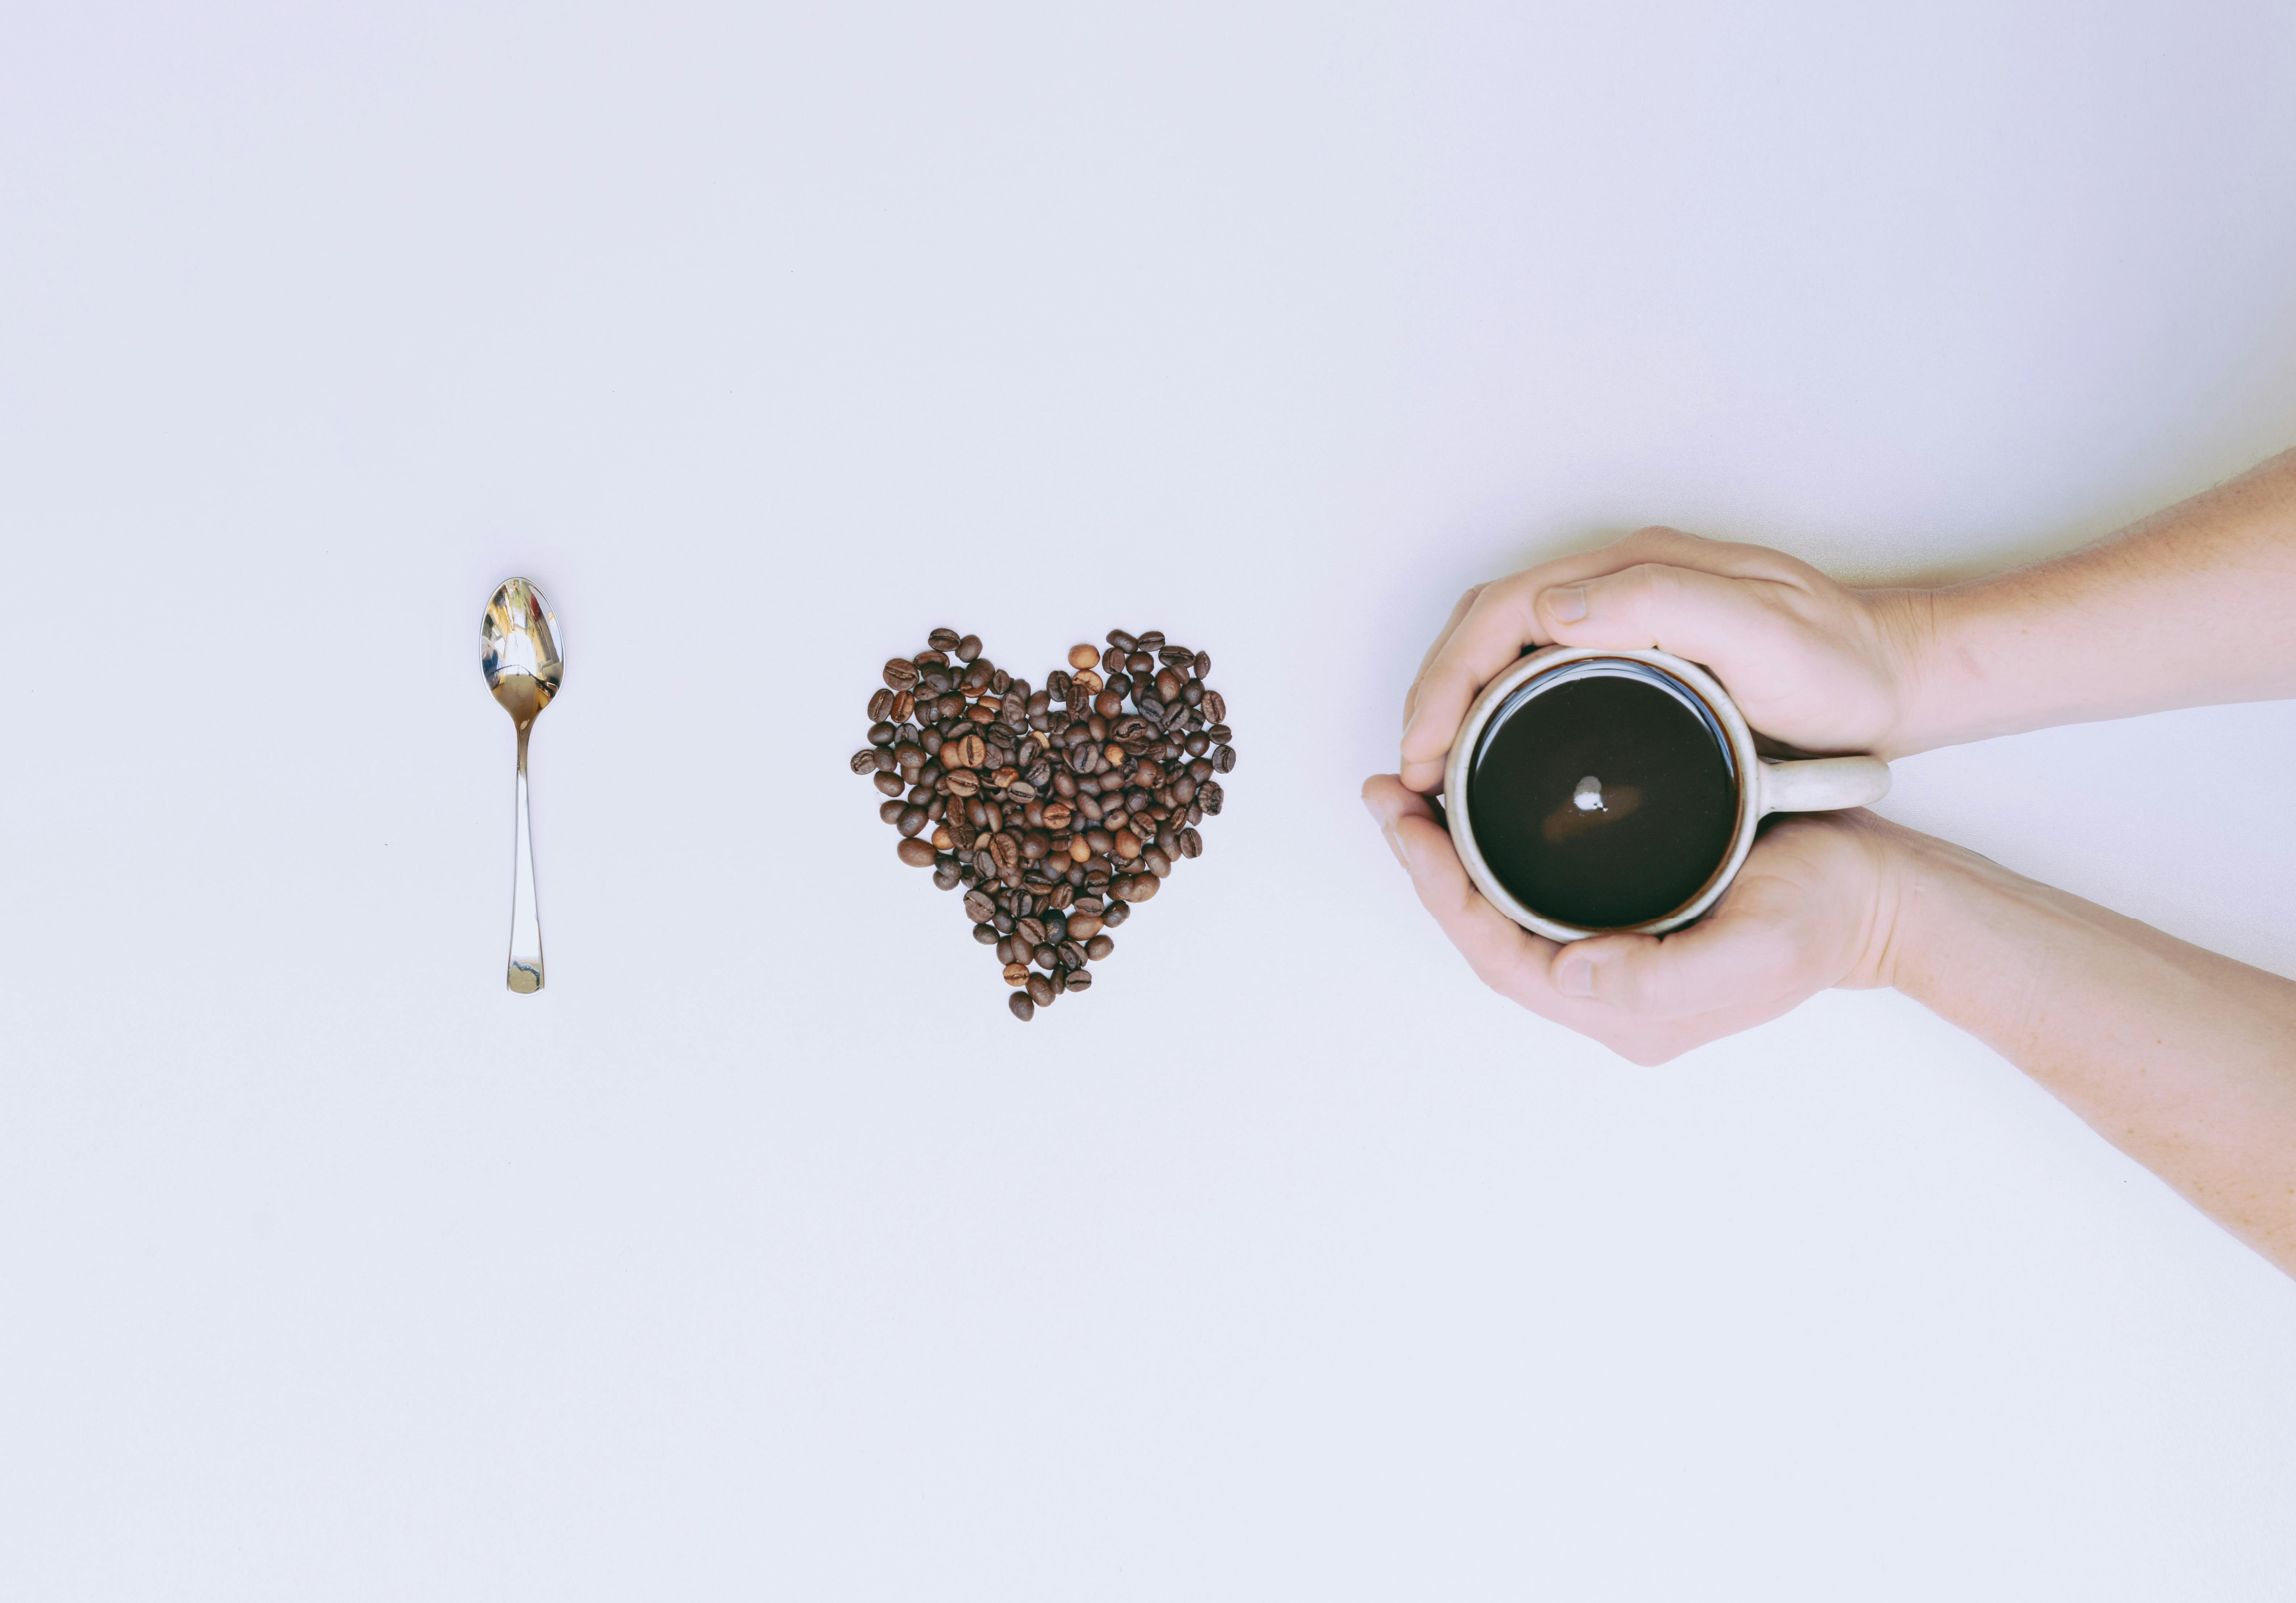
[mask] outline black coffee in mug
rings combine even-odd
[[[1525,907],[1556,921],[1589,929],[1621,928],[1664,917],[1698,896],[1730,854],[1738,826],[1740,789],[1731,744],[1711,710],[1687,686],[1644,664],[1618,660],[1583,662],[1531,679],[1510,695],[1484,727],[1472,756],[1467,791],[1476,843],[1494,876]]]

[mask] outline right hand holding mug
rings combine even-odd
[[[1616,649],[1659,649],[1704,665],[1722,682],[1757,732],[1806,751],[1904,754],[1894,743],[1909,699],[1925,624],[1919,591],[1852,591],[1805,563],[1767,548],[1706,540],[1669,528],[1647,528],[1601,549],[1549,562],[1468,591],[1431,649],[1406,700],[1400,779],[1414,791],[1438,790],[1453,736],[1480,689],[1529,647],[1555,644]]]

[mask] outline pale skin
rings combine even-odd
[[[1406,701],[1400,772],[1368,780],[1363,796],[1432,916],[1488,985],[1644,1065],[1772,1019],[1828,987],[1895,987],[1993,1046],[2109,1139],[2288,1273],[2296,1276],[2296,983],[2196,947],[1864,811],[1789,818],[1767,833],[1712,915],[1667,937],[1608,935],[1559,947],[1513,925],[1476,892],[1431,806],[1454,734],[1478,690],[1527,648],[1549,644],[1666,650],[1709,666],[1763,736],[1806,752],[1873,752],[1889,758],[2033,728],[2199,705],[2296,696],[2296,451],[2081,551],[2011,573],[1944,589],[1852,590],[1781,553],[1655,529],[1477,588],[1463,597],[1427,655]]]

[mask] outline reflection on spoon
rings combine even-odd
[[[529,798],[528,751],[533,723],[559,691],[563,672],[562,638],[557,621],[542,595],[527,579],[514,578],[503,582],[489,600],[481,622],[482,673],[493,695],[513,719],[517,746],[515,799],[513,915],[505,984],[512,991],[530,994],[543,988],[544,968],[535,885]]]

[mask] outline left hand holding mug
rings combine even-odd
[[[1887,985],[1890,938],[1905,862],[1900,829],[1863,810],[1788,818],[1764,834],[1719,903],[1698,923],[1662,936],[1611,934],[1560,946],[1521,927],[1498,912],[1476,889],[1426,800],[1392,775],[1367,780],[1362,794],[1427,908],[1486,984],[1545,1017],[1601,1041],[1636,1064],[1651,1065],[1781,1015],[1822,989]]]

